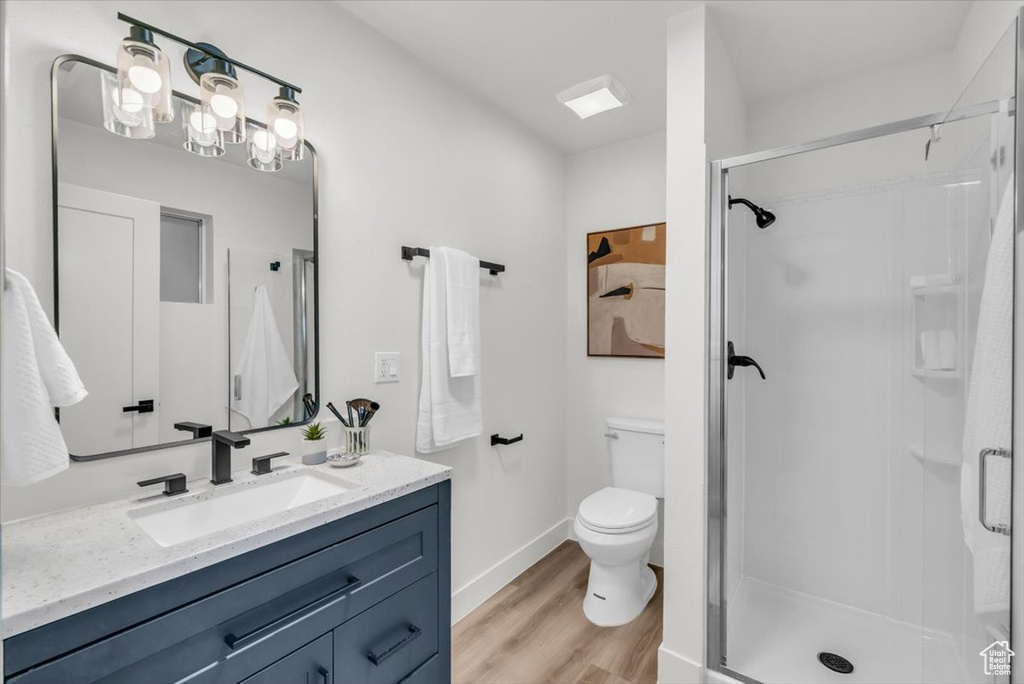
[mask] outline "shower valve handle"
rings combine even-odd
[[[744,367],[752,367],[756,368],[762,379],[766,379],[766,375],[760,365],[752,358],[748,356],[740,355],[735,354],[734,344],[729,340],[727,349],[728,353],[728,371],[727,373],[728,379],[732,379],[735,371],[735,367],[739,366]]]

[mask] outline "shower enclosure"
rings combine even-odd
[[[1022,185],[1013,174],[1021,136],[1015,115],[1022,41],[1014,25],[950,110],[811,143],[714,162],[711,171],[708,421],[708,668],[747,682],[1010,682],[1011,609],[1024,584],[1019,566],[1012,573],[1012,524],[1014,407],[1014,295]]]

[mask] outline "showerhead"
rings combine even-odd
[[[728,201],[730,210],[734,204],[742,204],[751,209],[755,216],[755,221],[758,228],[763,229],[773,224],[777,217],[771,212],[763,208],[758,206],[743,198],[738,198],[734,199],[730,196]]]

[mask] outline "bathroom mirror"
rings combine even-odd
[[[273,157],[261,160],[248,144],[228,144],[200,137],[188,123],[197,99],[175,92],[175,121],[155,124],[135,121],[129,104],[117,104],[111,67],[75,55],[57,59],[52,70],[54,190],[54,324],[89,393],[83,402],[60,410],[59,420],[73,460],[91,460],[179,444],[208,436],[208,428],[247,432],[303,423],[315,416],[319,403],[317,319],[317,157],[307,142],[302,161],[275,162]],[[250,119],[247,138],[253,143],[266,128]]]

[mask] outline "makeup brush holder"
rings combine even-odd
[[[366,454],[370,448],[370,429],[368,425],[361,427],[343,427],[345,438],[345,448],[347,453],[361,455]]]

